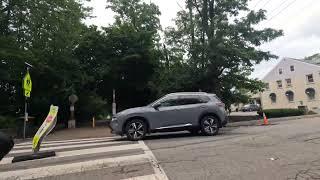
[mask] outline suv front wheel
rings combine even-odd
[[[202,133],[206,135],[211,136],[218,134],[219,130],[219,123],[218,119],[214,116],[213,116],[210,115],[206,116],[201,119],[201,124],[200,122],[201,128]]]
[[[147,127],[144,121],[143,121],[139,119],[134,119],[132,120],[126,124],[126,129],[125,127],[127,138],[130,140],[135,141],[143,139],[145,136],[147,131]]]

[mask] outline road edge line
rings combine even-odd
[[[138,143],[143,147],[141,147],[144,151],[144,152],[148,157],[154,170],[156,176],[158,180],[169,180],[169,179],[162,167],[160,165],[155,156],[146,144],[141,140],[138,141]]]

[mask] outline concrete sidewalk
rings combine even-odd
[[[49,140],[64,140],[77,139],[90,138],[109,137],[113,136],[113,134],[111,134],[111,130],[109,127],[105,126],[99,126],[94,128],[90,127],[83,127],[71,129],[67,129],[57,130],[53,132],[52,132],[46,137],[44,141]],[[15,139],[15,143],[19,143],[23,142],[32,141],[32,138],[28,138],[26,139]]]
[[[269,123],[273,123],[283,121],[293,120],[302,119],[313,118],[320,117],[320,114],[313,114],[315,115],[310,115],[296,116],[286,117],[276,118],[272,118],[268,119],[269,121]],[[248,126],[252,126],[261,124],[263,121],[263,119],[258,119],[260,120],[253,120],[237,122],[228,123],[227,126],[230,127]]]
[[[49,135],[46,139],[49,140],[59,140],[72,139],[91,138],[105,137],[109,136],[113,136],[109,127],[105,126],[99,126],[94,128],[90,127],[83,127],[71,129],[65,129],[56,131],[50,134]]]

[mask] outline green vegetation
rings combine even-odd
[[[259,30],[254,29],[254,26],[266,18],[264,10],[252,11],[247,8],[247,0],[201,0],[195,1],[187,0],[185,10],[179,11],[175,20],[177,26],[167,28],[164,32],[163,41],[159,41],[161,29],[159,18],[160,14],[159,8],[153,3],[146,3],[141,0],[107,0],[107,7],[116,12],[115,22],[107,27],[98,28],[94,26],[87,27],[82,21],[90,15],[90,8],[85,7],[82,0],[57,0],[53,1],[41,0],[2,0],[0,6],[0,115],[5,116],[11,116],[22,115],[24,107],[24,99],[22,95],[21,81],[25,71],[24,62],[31,63],[34,67],[30,72],[33,82],[33,90],[31,94],[29,114],[36,117],[38,124],[44,119],[51,103],[59,106],[59,123],[66,123],[69,117],[69,107],[68,96],[74,93],[78,95],[80,101],[76,103],[76,118],[80,121],[86,121],[91,120],[92,116],[102,116],[110,113],[112,100],[112,90],[116,88],[116,95],[118,110],[136,106],[141,106],[168,92],[181,91],[204,91],[216,93],[228,106],[232,103],[247,100],[247,96],[241,92],[254,92],[263,89],[263,82],[247,78],[253,70],[253,65],[274,57],[271,53],[262,51],[257,48],[261,44],[272,40],[281,35],[281,31],[268,28]],[[247,15],[239,17],[240,12]]]
[[[304,58],[306,62],[309,62],[315,64],[320,65],[320,53],[317,53],[315,54]]]
[[[7,117],[1,116],[0,117],[0,129],[12,128],[16,126],[16,119],[12,117],[6,116]]]
[[[267,110],[263,110],[263,111],[268,118],[287,117],[292,116],[297,116],[304,115],[304,110],[300,109],[265,109]]]

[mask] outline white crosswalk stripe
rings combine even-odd
[[[35,179],[39,178],[46,179],[70,179],[70,177],[77,175],[84,178],[88,176],[81,175],[92,172],[106,171],[109,168],[119,168],[130,167],[139,168],[139,166],[147,166],[150,168],[141,169],[141,173],[112,174],[112,179],[127,179],[142,180],[146,179],[167,180],[168,178],[158,163],[153,154],[143,141],[135,142],[126,141],[119,138],[113,138],[107,137],[105,138],[95,138],[77,139],[62,141],[46,141],[40,151],[56,151],[56,156],[48,158],[12,163],[13,157],[32,153],[31,152],[31,142],[28,142],[15,145],[13,149],[0,163],[0,179]],[[99,173],[94,175],[92,180],[96,178],[99,179],[105,179],[106,174],[102,172],[100,178],[99,177]],[[113,173],[118,171],[109,171]]]
[[[58,145],[62,145],[77,144],[83,144],[87,142],[93,143],[94,142],[102,142],[107,140],[110,138],[106,139],[101,138],[97,139],[93,138],[95,139],[88,139],[74,140],[58,141],[54,141],[46,142],[42,143],[42,146]],[[15,145],[15,149],[26,148],[26,147],[29,148],[33,145],[29,142],[27,143],[23,143]]]

